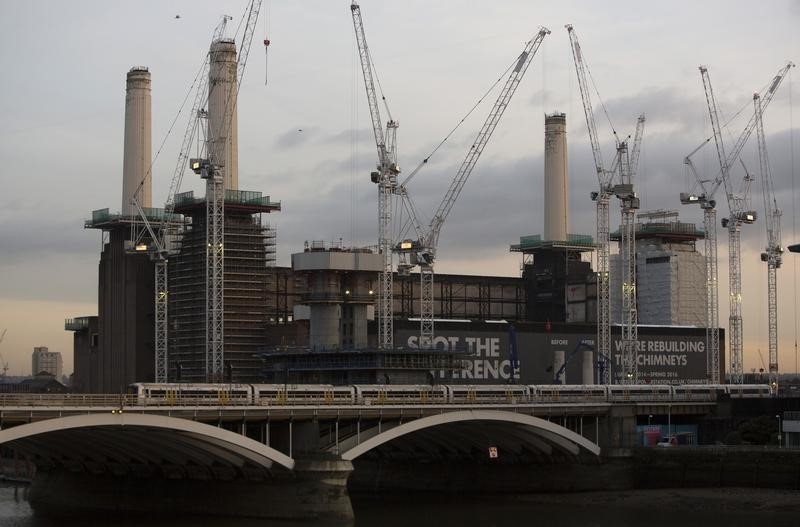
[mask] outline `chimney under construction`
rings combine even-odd
[[[545,115],[544,195],[544,235],[521,236],[519,244],[511,245],[511,252],[523,252],[523,277],[526,293],[526,316],[527,320],[558,322],[591,322],[595,319],[596,291],[590,263],[582,260],[581,253],[593,250],[592,236],[568,234],[568,194],[566,124],[566,116],[563,112]]]
[[[568,188],[567,167],[566,118],[565,113],[556,113],[545,116],[545,143],[544,202],[544,240],[549,241],[567,241],[568,223]]]
[[[270,326],[275,323],[277,307],[270,300],[275,278],[274,266],[275,232],[262,218],[263,214],[279,211],[281,205],[260,192],[239,190],[238,179],[237,100],[237,55],[235,43],[232,39],[221,39],[212,43],[209,53],[208,154],[213,164],[221,167],[224,180],[224,198],[222,283],[223,355],[224,379],[230,382],[259,382],[262,374],[262,364],[255,354],[266,345]],[[208,382],[212,378],[208,366],[207,345],[207,255],[209,224],[206,198],[197,197],[190,191],[175,195],[175,212],[182,215],[184,225],[174,254],[168,261],[169,318],[168,365],[168,380],[182,382]]]
[[[209,146],[209,157],[218,165],[223,166],[224,182],[224,189],[238,190],[238,167],[237,78],[237,53],[235,43],[232,39],[221,39],[212,43],[210,50],[209,88],[208,109],[208,136],[211,140]],[[224,122],[228,105],[232,105],[229,122]]]
[[[151,119],[151,75],[146,67],[132,67],[127,74],[125,110],[123,185],[121,214],[127,216],[137,215],[137,211],[132,203],[132,197],[136,197],[141,207],[149,209],[152,205],[152,183],[151,164],[152,160]]]

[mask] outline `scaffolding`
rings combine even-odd
[[[704,231],[697,229],[696,224],[679,221],[677,210],[661,210],[639,213],[635,229],[638,286],[637,297],[640,324],[677,325],[703,327],[706,323],[706,273],[704,256],[696,250],[696,241],[704,238]],[[621,260],[619,255],[612,255],[611,260],[611,273],[612,291],[618,291],[621,273]],[[613,294],[611,300],[612,322],[619,323],[621,319],[621,295]],[[611,240],[620,241],[620,232],[611,233]]]
[[[262,220],[262,214],[280,210],[280,204],[257,192],[225,190],[224,241],[224,324],[225,330],[223,376],[224,380],[234,382],[260,381],[260,362],[253,356],[266,343],[268,327],[277,318],[273,291],[278,287],[274,269],[275,239],[274,230]],[[205,379],[205,327],[206,217],[205,198],[195,198],[192,192],[175,195],[175,207],[185,218],[182,236],[176,245],[176,254],[169,258],[169,311],[170,315],[169,364],[169,378],[181,381],[197,382]]]
[[[433,306],[433,314],[436,319],[502,319],[517,320],[525,318],[525,307],[526,295],[523,281],[516,277],[498,277],[439,274],[434,285],[435,291]],[[419,317],[420,300],[421,290],[419,273],[413,273],[405,276],[399,275],[394,277],[393,312],[396,318],[412,318]]]

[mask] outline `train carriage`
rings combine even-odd
[[[673,386],[675,401],[715,401],[724,391],[723,386],[717,385],[699,385],[686,384]]]
[[[442,404],[447,402],[447,394],[446,387],[441,385],[356,385],[355,391],[356,404],[370,405],[375,404]]]
[[[725,386],[725,392],[732,398],[767,398],[771,396],[772,392],[770,386],[767,384],[730,384]]]
[[[504,404],[527,403],[530,399],[530,390],[528,386],[522,385],[447,385],[448,394],[448,398],[450,402],[458,404]]]
[[[307,405],[352,404],[354,391],[352,386],[316,385],[256,384],[252,386],[254,391],[254,403],[261,406],[274,405]]]
[[[673,395],[673,388],[669,385],[621,385],[609,385],[609,400],[613,402],[636,401],[656,401],[663,400],[668,401],[672,399]]]
[[[608,387],[603,385],[537,385],[535,386],[530,386],[531,393],[534,400],[538,402],[561,402],[582,401],[605,402],[608,398]]]
[[[252,398],[252,387],[247,384],[213,384],[191,383],[134,383],[130,388],[138,403],[142,405],[188,406],[195,405],[217,405],[222,406],[251,404]]]

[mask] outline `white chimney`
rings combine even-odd
[[[137,211],[132,202],[134,194],[141,207],[152,207],[152,175],[150,171],[152,159],[151,124],[151,75],[146,67],[134,67],[127,73],[125,114],[123,177],[123,187],[121,211],[123,215],[136,215]]]
[[[222,39],[212,43],[210,50],[209,91],[208,116],[209,136],[211,142],[209,148],[211,157],[214,163],[223,167],[224,181],[224,189],[238,190],[237,78],[237,55],[234,41],[230,39]],[[223,122],[228,105],[231,105],[229,125]]]
[[[566,117],[564,113],[556,113],[552,115],[545,115],[545,148],[544,203],[544,241],[566,241],[569,227],[568,222],[568,191],[567,168]]]

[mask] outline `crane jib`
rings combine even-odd
[[[515,72],[519,72],[523,66],[528,56],[528,52],[527,51],[523,51],[520,56],[518,61],[514,69]]]

